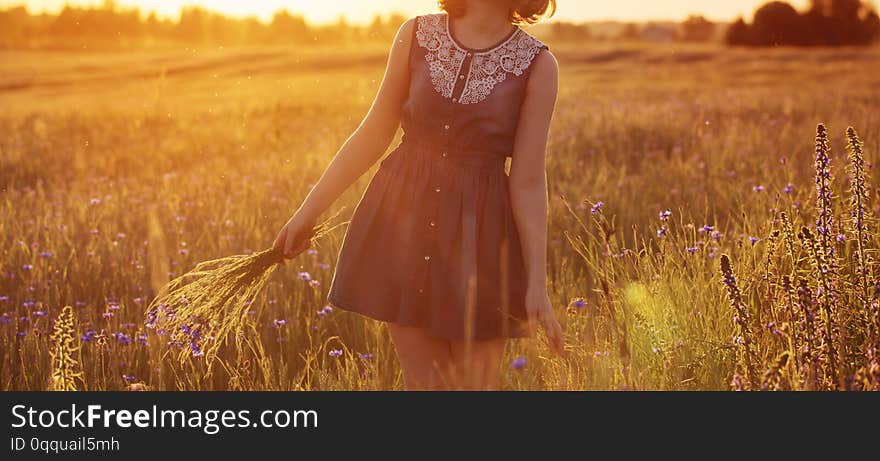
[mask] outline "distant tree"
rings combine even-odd
[[[725,34],[725,43],[736,46],[751,45],[750,28],[741,16],[737,21],[730,25]]]
[[[303,41],[307,39],[309,31],[308,25],[302,15],[293,15],[284,8],[274,14],[270,27],[272,38],[281,41]]]
[[[641,33],[641,31],[638,25],[634,23],[628,23],[623,29],[618,36],[618,39],[626,41],[631,40],[639,40]]]
[[[712,40],[715,35],[716,25],[702,16],[696,15],[692,15],[685,20],[681,25],[681,36],[682,40],[690,42],[706,42]]]
[[[592,39],[592,32],[588,25],[584,24],[576,24],[569,22],[560,21],[552,23],[552,34],[554,39],[562,41],[586,41]]]
[[[880,35],[880,18],[875,10],[867,3],[861,0],[811,0],[809,9],[801,14],[786,2],[774,1],[761,6],[756,12],[752,26],[738,21],[727,31],[726,43],[733,45],[749,44],[762,46],[781,45],[816,46],[865,45],[877,40]]]
[[[764,5],[757,10],[754,18],[751,35],[754,44],[761,45],[776,45],[799,44],[802,33],[804,23],[801,16],[794,7],[785,2],[774,1]]]

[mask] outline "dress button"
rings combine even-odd
[[[448,153],[446,152],[444,152],[440,155],[444,158],[447,158],[448,157]]]
[[[453,98],[452,101],[453,103],[457,103],[458,101],[458,99],[457,98]]]
[[[442,190],[438,187],[434,189],[435,193],[440,193],[441,191]]]
[[[424,293],[424,289],[421,289],[421,287],[418,291],[419,294]]]
[[[436,222],[434,220],[430,220],[432,221],[429,221],[429,226],[433,228],[436,227]]]
[[[425,255],[427,256],[424,256],[425,261],[430,261],[431,257],[430,255]]]
[[[446,124],[445,126],[444,124],[444,129],[447,130],[451,129],[450,128],[450,125]]]
[[[464,73],[463,75],[462,73],[459,77],[460,80],[463,80],[465,77]]]

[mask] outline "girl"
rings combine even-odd
[[[283,249],[288,259],[305,250],[294,245],[332,203],[386,151],[400,125],[405,133],[400,144],[384,158],[353,213],[339,253],[327,304],[388,323],[407,389],[498,389],[500,363],[507,338],[532,336],[537,325],[543,326],[553,351],[563,351],[562,330],[549,301],[546,277],[547,184],[544,159],[549,128],[556,100],[558,65],[548,47],[519,27],[554,12],[556,0],[440,0],[441,13],[419,16],[404,23],[395,37],[382,85],[365,119],[341,148],[318,182],[276,237],[273,248]],[[505,170],[506,157],[512,157],[509,175]]]

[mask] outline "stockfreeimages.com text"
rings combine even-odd
[[[154,405],[148,410],[103,409],[100,405],[88,405],[83,407],[72,404],[70,408],[56,411],[35,408],[21,404],[12,406],[13,428],[91,428],[95,427],[114,428],[182,428],[201,429],[205,434],[212,435],[219,433],[222,428],[316,428],[318,423],[318,415],[316,410],[267,410],[259,412],[255,419],[251,419],[252,415],[249,410],[180,410],[160,409]]]

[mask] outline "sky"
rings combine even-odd
[[[254,15],[265,20],[269,20],[275,11],[285,8],[292,12],[303,14],[310,22],[321,23],[336,21],[343,14],[349,22],[361,23],[368,22],[376,13],[383,14],[396,11],[408,16],[436,11],[437,0],[116,0],[119,6],[137,6],[144,11],[155,11],[162,16],[176,18],[182,5],[201,5],[229,15],[242,16]],[[657,20],[680,20],[693,13],[700,14],[714,20],[729,20],[741,15],[749,19],[756,8],[768,0],[613,0],[558,0],[559,6],[556,19],[574,21],[591,21],[612,19],[634,21]],[[102,0],[0,0],[0,8],[25,4],[31,12],[56,11],[65,3],[84,5],[102,4]],[[798,8],[803,8],[808,0],[788,0]]]

